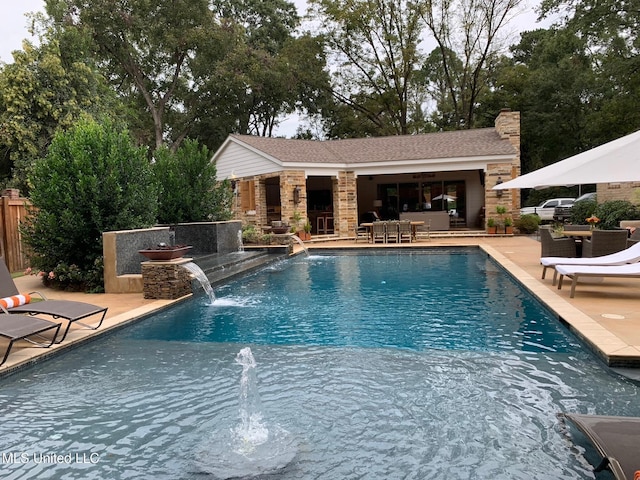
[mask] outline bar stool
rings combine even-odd
[[[316,227],[317,234],[325,234],[326,232],[326,228],[327,224],[326,219],[327,217],[322,216],[318,216],[317,219],[317,229]]]
[[[329,234],[334,233],[334,218],[331,216],[325,215],[321,215],[317,217],[317,234]]]

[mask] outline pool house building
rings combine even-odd
[[[519,190],[491,191],[494,185],[520,175],[520,113],[504,109],[496,119],[494,127],[424,134],[321,141],[263,137],[231,134],[213,156],[219,180],[230,179],[234,190],[233,217],[260,227],[269,227],[273,221],[310,223],[314,234],[334,234],[340,237],[352,236],[358,224],[378,216],[382,219],[410,219],[429,223],[432,230],[448,230],[452,228],[484,228],[485,217],[492,215],[498,205],[504,205],[509,212],[518,212],[520,205]]]

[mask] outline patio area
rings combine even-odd
[[[542,269],[539,263],[540,243],[535,237],[523,236],[471,236],[468,232],[457,235],[453,232],[447,236],[438,236],[408,244],[369,244],[348,239],[325,240],[305,243],[311,253],[316,249],[357,248],[419,248],[445,246],[479,246],[498,262],[551,310],[580,338],[617,372],[640,381],[640,312],[637,307],[640,296],[640,279],[624,279],[586,280],[578,285],[575,298],[569,298],[570,289],[566,285],[561,291],[553,286],[549,274],[545,280],[540,280]],[[62,292],[44,288],[36,276],[24,276],[14,279],[20,291],[43,291],[50,299],[63,299],[83,301],[109,307],[105,323],[98,331],[72,327],[65,342],[46,349],[31,347],[25,342],[17,344],[6,362],[0,369],[1,375],[66,349],[78,347],[81,343],[150,314],[182,300],[146,300],[139,294],[93,294]],[[301,246],[295,245],[295,252],[301,251]]]

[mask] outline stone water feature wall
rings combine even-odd
[[[167,262],[147,262],[152,266],[144,269],[142,264],[148,260],[137,251],[156,246],[160,243],[165,243],[169,245],[185,244],[194,246],[187,255],[225,254],[238,251],[241,240],[238,233],[241,229],[241,221],[232,221],[228,222],[200,222],[133,230],[109,232],[103,232],[104,278],[106,293],[142,293],[149,285],[142,281],[144,276],[149,274],[153,265],[157,265],[161,269],[159,264]],[[169,281],[174,281],[177,274],[173,273],[168,276]],[[154,278],[159,279],[159,275],[153,274]]]

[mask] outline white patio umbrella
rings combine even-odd
[[[432,198],[432,200],[441,200],[446,199],[446,200],[451,202],[456,200],[456,197],[445,194],[442,194]]]
[[[640,181],[640,131],[636,132],[599,146],[566,159],[495,186],[493,190],[532,188],[539,189],[554,186],[567,186],[589,184]]]

